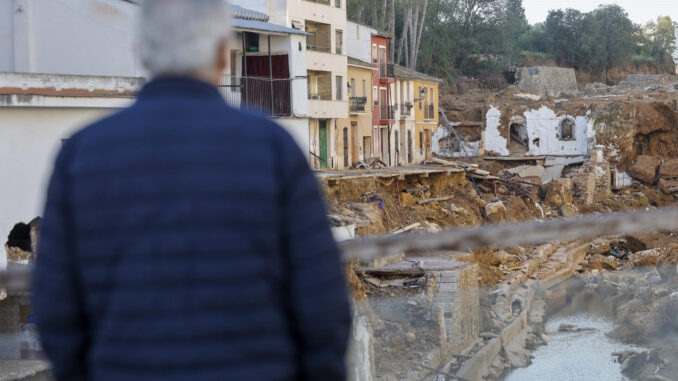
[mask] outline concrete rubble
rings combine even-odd
[[[545,96],[498,95],[476,107],[470,98],[450,107],[448,116],[456,132],[472,145],[471,154],[450,151],[458,147],[450,130],[438,130],[439,148],[446,151],[417,166],[368,172],[327,175],[320,178],[335,226],[355,224],[355,235],[404,234],[486,224],[565,218],[575,221],[582,215],[642,210],[675,205],[678,188],[678,136],[678,94],[661,97],[651,92],[641,96],[626,94],[616,98],[579,96],[557,101]],[[669,284],[678,284],[678,253],[675,232],[659,232],[505,249],[488,248],[465,252],[403,253],[375,263],[357,263],[352,266],[351,284],[356,300],[360,300],[360,326],[373,336],[370,363],[369,380],[418,380],[435,375],[448,379],[499,380],[511,368],[529,366],[532,351],[548,342],[544,327],[548,314],[574,302],[591,288],[603,296],[633,292],[624,282],[638,286],[645,277],[652,280],[636,292],[652,294],[651,309],[637,314],[634,303],[606,306],[632,322],[657,312],[671,293],[665,292]],[[634,359],[653,355],[640,353],[623,358],[620,363],[629,379],[670,379],[674,367],[667,365],[651,376],[646,369],[663,363]],[[463,281],[467,291],[459,293],[463,273],[473,274],[474,282]],[[658,346],[658,357],[667,360],[668,346]],[[621,341],[638,344],[637,338],[619,334]],[[570,327],[571,332],[585,333],[587,327]],[[647,331],[634,326],[629,329]]]

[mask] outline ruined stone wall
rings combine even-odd
[[[560,115],[545,105],[538,109],[529,109],[525,112],[523,108],[515,110],[491,106],[486,115],[485,144],[485,152],[506,156],[510,156],[509,141],[505,135],[509,128],[508,121],[514,119],[506,117],[520,117],[526,123],[528,150],[525,155],[532,156],[550,155],[567,156],[587,155],[590,144],[590,130],[592,123],[587,116],[580,116]],[[574,123],[573,138],[564,140],[561,135],[561,125],[567,118]]]
[[[574,69],[553,67],[538,67],[520,68],[517,74],[517,84],[519,89],[525,92],[537,94],[544,96],[557,97],[563,94],[573,94],[578,92],[576,74]]]
[[[443,308],[443,313],[446,330],[447,344],[447,351],[451,354],[460,353],[478,339],[480,331],[480,314],[478,276],[478,266],[474,263],[456,271],[442,271],[437,285],[439,289],[436,295],[437,305]]]

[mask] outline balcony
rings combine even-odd
[[[367,97],[351,97],[349,98],[350,106],[350,112],[353,113],[365,113],[366,111]]]
[[[329,24],[320,23],[307,20],[305,22],[305,31],[310,34],[306,37],[307,43],[307,50],[328,53],[332,53],[331,42],[331,25]]]
[[[412,115],[412,111],[413,105],[410,103],[402,103],[400,106],[400,114],[401,118],[403,118],[408,117]]]
[[[307,42],[307,50],[320,52],[325,53],[331,53],[332,50],[331,47],[323,45],[316,45],[308,44]]]
[[[381,110],[380,116],[381,114],[380,120],[385,121],[391,121],[395,120],[395,118],[396,106],[392,106],[383,105],[382,104],[380,108]]]
[[[393,79],[395,78],[394,71],[394,65],[392,64],[380,63],[379,66],[379,71],[380,79]]]
[[[251,110],[271,116],[291,116],[292,114],[291,79],[274,79],[255,77],[242,77],[225,75],[220,78],[219,90],[222,95],[231,106],[238,108]]]

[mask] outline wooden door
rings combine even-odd
[[[319,120],[319,159],[321,168],[327,168],[327,127],[327,120]]]

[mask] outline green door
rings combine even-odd
[[[327,168],[327,120],[319,120],[319,152],[320,168]]]

